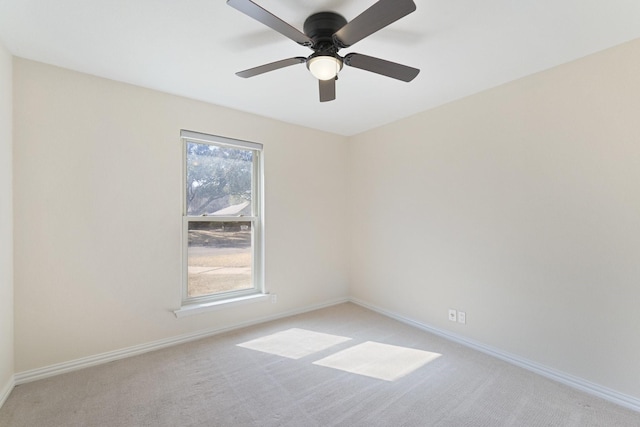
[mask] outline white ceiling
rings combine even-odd
[[[337,100],[325,103],[319,103],[317,83],[303,64],[245,79],[234,76],[236,71],[295,56],[309,56],[310,51],[226,5],[223,0],[0,0],[0,39],[14,55],[112,79],[262,115],[287,122],[346,135],[352,135],[442,104],[604,49],[640,37],[640,0],[416,0],[417,11],[339,53],[357,52],[420,68],[421,72],[413,82],[406,83],[350,67],[344,67],[337,83]],[[254,0],[260,5],[300,30],[306,17],[312,13],[326,10],[338,12],[350,20],[373,4],[376,0]]]

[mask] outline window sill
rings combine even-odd
[[[175,316],[178,318],[214,311],[238,305],[268,300],[270,294],[259,293],[240,297],[202,303],[186,305],[183,306],[179,309],[174,311]]]

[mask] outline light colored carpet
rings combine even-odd
[[[5,427],[72,426],[289,426],[293,427],[332,426],[577,426],[640,426],[640,414],[580,392],[483,354],[351,304],[336,306],[248,328],[206,339],[18,386],[0,410],[0,425]]]

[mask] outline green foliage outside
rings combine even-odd
[[[220,147],[206,144],[187,143],[187,180],[186,184],[187,214],[196,216],[210,214],[225,207],[251,200],[252,166],[252,151],[235,148]]]

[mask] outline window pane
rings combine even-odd
[[[253,154],[252,150],[189,142],[186,148],[187,152],[186,161],[186,197],[187,215],[193,216],[210,215],[226,215],[231,216],[252,214],[251,200],[252,194],[251,188],[252,184]]]
[[[252,262],[252,229],[250,221],[227,222],[193,222],[188,223],[188,297],[196,297],[224,292],[241,290],[253,288],[253,283],[251,270]]]

